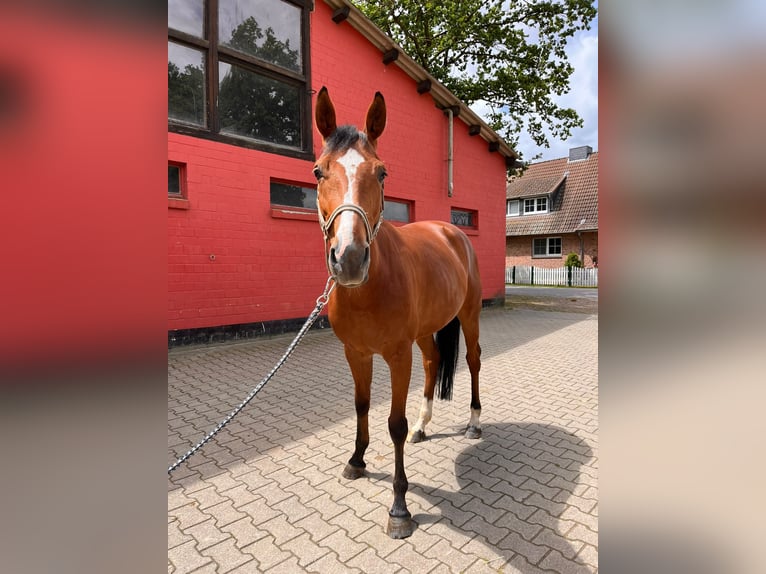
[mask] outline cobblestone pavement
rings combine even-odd
[[[410,538],[393,541],[383,532],[392,498],[393,450],[387,428],[390,393],[387,365],[377,356],[375,360],[370,419],[370,444],[366,457],[368,476],[351,482],[340,475],[352,452],[356,433],[352,380],[341,345],[330,330],[310,332],[285,365],[245,410],[194,456],[176,470],[168,482],[168,573],[351,572],[481,573],[488,572],[583,574],[597,572],[598,469],[597,316],[524,310],[491,309],[483,311],[481,390],[483,437],[477,441],[463,438],[462,431],[469,419],[470,381],[465,360],[460,359],[452,402],[435,401],[428,441],[405,446],[405,465],[410,485],[407,502],[417,528]],[[222,419],[276,363],[291,339],[291,335],[258,341],[171,350],[168,359],[168,465]],[[421,357],[415,348],[408,414],[411,426],[417,418],[423,384]]]

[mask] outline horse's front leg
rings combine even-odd
[[[364,454],[369,444],[368,413],[370,405],[370,392],[372,376],[372,355],[363,355],[347,346],[345,346],[345,354],[353,376],[355,387],[355,406],[357,418],[357,429],[354,453],[343,471],[342,476],[348,479],[355,479],[363,476],[365,467]]]
[[[390,435],[394,445],[395,455],[395,469],[393,482],[394,500],[389,515],[386,531],[389,536],[396,539],[405,538],[411,535],[413,531],[411,516],[407,508],[405,497],[408,487],[408,483],[404,467],[404,445],[407,437],[408,427],[406,416],[406,402],[411,373],[412,357],[412,342],[399,346],[393,353],[383,355],[391,371],[392,398],[391,409],[388,423]]]

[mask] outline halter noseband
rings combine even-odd
[[[370,225],[368,217],[365,211],[357,205],[349,203],[345,203],[338,206],[330,215],[326,223],[320,210],[318,210],[318,217],[323,234],[326,241],[329,239],[328,233],[331,226],[335,219],[344,211],[351,211],[357,213],[361,217],[366,229],[368,244],[371,244],[378,232],[383,220],[382,212],[374,228]]]

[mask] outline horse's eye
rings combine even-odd
[[[383,183],[388,174],[387,173],[385,170],[381,170],[378,175],[378,179],[380,183]]]
[[[315,166],[313,170],[313,173],[317,180],[320,180],[323,176],[322,170],[319,166]]]

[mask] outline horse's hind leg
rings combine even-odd
[[[432,334],[419,339],[416,341],[421,351],[425,373],[424,393],[418,419],[409,434],[409,441],[413,443],[417,443],[426,439],[426,426],[432,418],[433,402],[435,386],[439,361],[439,353]]]
[[[479,344],[479,316],[481,308],[480,299],[478,304],[468,308],[464,307],[459,315],[467,348],[466,358],[471,378],[471,392],[470,419],[465,432],[465,438],[479,439],[482,433],[480,420],[481,406],[479,395],[479,373],[481,365],[481,348]]]
[[[359,354],[346,346],[345,353],[353,377],[355,386],[355,406],[357,418],[357,429],[354,453],[342,473],[343,477],[349,479],[355,479],[363,476],[365,467],[364,454],[369,444],[368,415],[370,404],[370,392],[372,377],[372,356]]]

